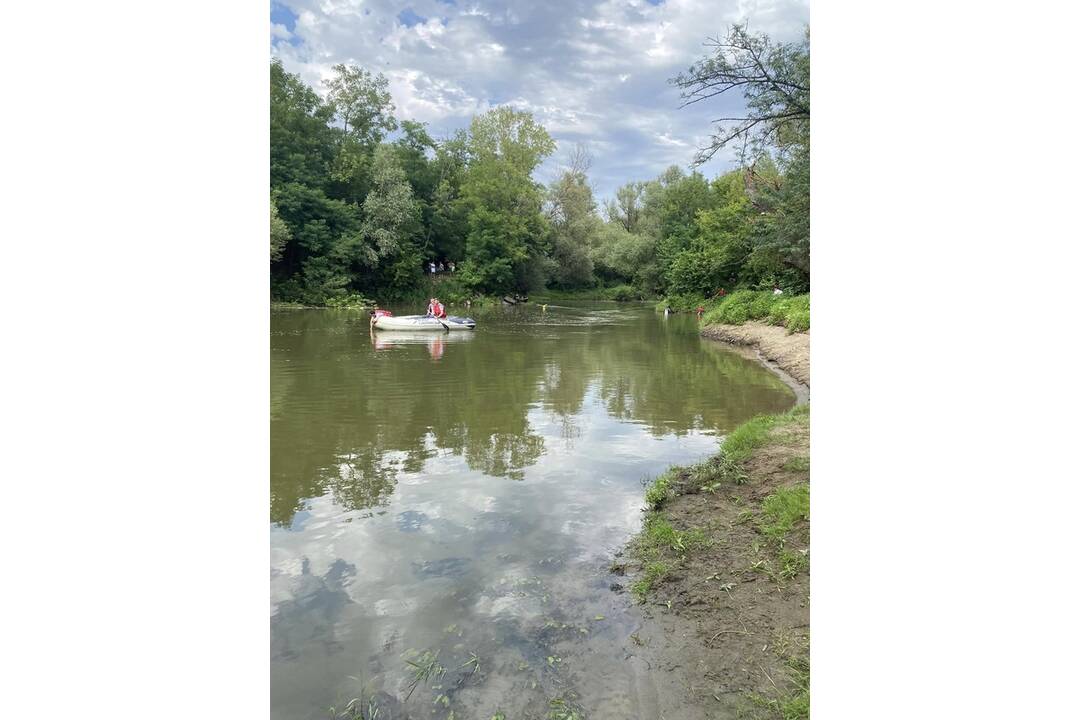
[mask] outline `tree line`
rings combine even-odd
[[[809,290],[809,41],[778,44],[735,25],[724,38],[712,41],[709,54],[672,81],[681,89],[684,104],[700,103],[727,92],[742,92],[747,109],[745,116],[718,119],[709,143],[695,158],[699,165],[727,146],[737,147],[742,166],[712,179],[674,165],[652,179],[627,182],[609,199],[598,203],[589,181],[590,159],[587,147],[576,146],[547,188],[533,179],[534,170],[557,150],[554,140],[532,114],[507,107],[494,108],[448,138],[434,139],[421,122],[397,119],[385,77],[354,66],[336,65],[321,95],[274,59],[271,63],[270,163],[271,193],[271,292],[274,299],[322,305],[357,295],[389,302],[422,295],[428,290],[423,270],[430,261],[454,261],[456,271],[439,290],[450,301],[483,295],[535,292],[544,288],[567,290],[618,288],[615,297],[701,298],[737,288],[780,286],[795,293]]]

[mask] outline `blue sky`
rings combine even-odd
[[[679,93],[667,81],[703,54],[706,38],[722,34],[729,23],[748,19],[752,29],[782,40],[798,40],[810,14],[804,0],[564,0],[495,2],[483,0],[419,0],[411,3],[376,0],[279,0],[271,3],[271,53],[318,91],[335,63],[355,64],[388,77],[398,119],[425,121],[434,137],[448,136],[454,129],[467,126],[472,116],[502,103],[532,112],[558,142],[558,150],[537,173],[539,181],[551,180],[575,143],[586,143],[594,159],[589,177],[599,197],[607,197],[623,182],[653,178],[671,163],[686,167],[709,133],[712,119],[741,110],[741,98],[734,96],[680,110]],[[732,153],[720,154],[702,169],[709,177],[732,167]]]

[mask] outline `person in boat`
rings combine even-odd
[[[434,297],[430,299],[427,311],[428,316],[442,319],[446,317],[445,309],[438,299]]]
[[[392,316],[392,313],[390,311],[378,308],[376,308],[369,312],[370,322],[371,327],[373,328],[378,318],[386,316]]]

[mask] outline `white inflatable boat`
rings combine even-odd
[[[406,330],[413,331],[422,330],[426,331],[469,330],[475,329],[476,324],[474,320],[470,318],[451,316],[440,319],[424,315],[398,316],[383,316],[374,319],[373,328],[381,330]]]

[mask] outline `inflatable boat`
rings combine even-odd
[[[426,331],[469,330],[475,329],[476,324],[474,320],[470,318],[451,316],[440,319],[424,315],[399,316],[383,315],[374,319],[372,325],[375,329],[384,330],[406,330],[413,331],[422,330]]]

